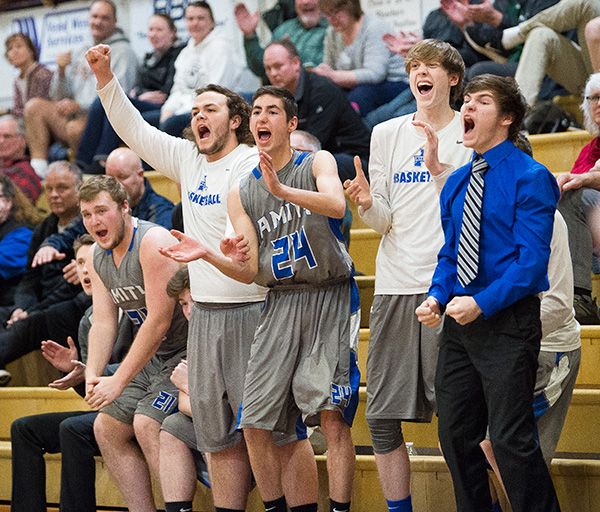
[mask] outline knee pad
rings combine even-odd
[[[404,441],[401,423],[401,420],[395,419],[372,419],[366,418],[371,435],[374,453],[383,454],[389,453],[400,447]]]

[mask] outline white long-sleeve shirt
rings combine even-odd
[[[373,205],[366,211],[359,207],[359,214],[368,225],[383,235],[376,258],[375,295],[405,295],[423,293],[428,290],[437,262],[437,254],[444,240],[441,226],[438,194],[434,181],[425,166],[423,158],[426,136],[412,125],[413,113],[377,125],[372,133],[369,167]],[[456,142],[462,140],[462,125],[457,112],[454,119],[437,133],[439,141],[439,161],[455,170],[469,161],[473,151]]]
[[[540,351],[562,352],[575,350],[581,346],[580,327],[574,315],[573,305],[574,285],[571,258],[568,242],[568,228],[558,209],[555,214],[553,233],[551,241],[551,251],[548,268],[549,289],[541,294],[541,313],[542,337]]]
[[[234,50],[235,46],[226,36],[220,27],[215,27],[201,42],[196,44],[191,38],[175,60],[175,72],[173,86],[169,96],[162,107],[162,112],[169,112],[174,115],[178,115],[190,112],[196,96],[195,90],[212,83],[237,91],[241,73],[245,65]]]
[[[146,123],[124,93],[117,80],[113,78],[98,94],[110,121],[117,133],[128,146],[156,170],[181,184],[183,216],[186,233],[218,253],[220,242],[227,232],[227,201],[229,189],[258,164],[258,154],[256,148],[241,144],[229,154],[215,162],[208,162],[192,141],[170,136]],[[262,301],[267,291],[256,285],[246,285],[229,278],[205,261],[200,260],[189,263],[190,285],[193,299],[198,302],[234,303]]]

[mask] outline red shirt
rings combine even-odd
[[[6,162],[4,166],[0,167],[0,172],[10,178],[16,186],[18,186],[33,203],[36,202],[41,193],[41,181],[30,164],[29,159],[25,158]]]
[[[596,161],[600,159],[600,137],[596,137],[583,147],[574,164],[571,173],[576,174],[582,174],[587,172],[595,165]]]

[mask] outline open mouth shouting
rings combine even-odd
[[[200,140],[204,140],[210,137],[210,129],[204,125],[200,125],[199,127],[198,125],[198,132]]]
[[[98,242],[102,241],[106,238],[108,234],[108,230],[106,229],[95,230],[94,235],[95,237]]]
[[[271,135],[272,135],[270,131],[266,129],[260,129],[257,131],[257,135],[258,139],[256,143],[265,144],[271,139]]]
[[[433,84],[427,81],[421,81],[417,83],[417,89],[420,95],[425,96],[427,96],[433,89]]]
[[[463,121],[463,131],[465,136],[469,135],[473,130],[475,128],[475,124],[473,120],[470,116],[464,116]]]

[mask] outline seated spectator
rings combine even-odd
[[[15,290],[26,269],[27,251],[31,240],[33,226],[39,222],[40,218],[39,214],[16,185],[6,175],[0,175],[0,307],[9,306],[13,301]],[[0,385],[2,385],[2,376],[0,372]]]
[[[585,38],[593,72],[600,72],[600,17],[597,17],[588,22],[585,29]]]
[[[548,75],[572,94],[580,94],[585,84],[586,79],[593,70],[589,52],[586,44],[585,31],[587,23],[600,15],[600,3],[587,0],[562,0],[554,6],[544,10],[513,27],[504,31],[502,42],[504,47],[509,49],[524,42],[523,49],[515,75],[518,84],[529,105],[533,105],[537,102],[544,76]],[[578,45],[560,33],[577,29]]]
[[[562,192],[558,207],[567,224],[569,232],[569,242],[573,265],[575,293],[574,304],[577,320],[582,324],[600,324],[600,318],[597,305],[591,295],[592,287],[591,273],[594,257],[600,256],[600,193],[595,181],[595,176],[600,168],[599,162],[600,156],[600,72],[590,75],[585,87],[582,108],[585,128],[595,137],[583,147],[572,168],[571,173],[559,175],[558,179]]]
[[[338,173],[342,182],[355,176],[353,157],[358,154],[363,161],[364,168],[366,168],[369,155],[369,132],[341,89],[330,80],[313,72],[305,70],[295,47],[289,40],[271,42],[266,48],[264,54],[264,66],[269,80],[273,85],[284,88],[294,94],[298,107],[298,129],[312,133],[320,142],[323,149],[332,153],[338,166]]]
[[[379,106],[387,103],[408,87],[407,78],[401,57],[391,52],[382,42],[383,35],[389,31],[385,23],[377,17],[364,14],[358,0],[320,0],[319,4],[330,25],[326,34],[324,46],[324,61],[312,70],[316,73],[328,78],[341,87],[347,90],[349,100],[357,105],[360,113],[363,117]]]
[[[40,246],[46,237],[61,230],[78,215],[78,188],[81,181],[81,175],[78,168],[67,162],[54,162],[50,167],[46,184],[46,192],[52,213],[37,226],[26,251],[27,269],[16,290],[11,305],[0,308],[0,370],[0,376],[4,376],[4,386],[10,379],[10,375],[3,369],[6,364],[39,347],[41,340],[49,338],[65,342],[67,336],[76,332],[78,323],[87,305],[84,296],[80,296],[81,288],[66,281],[65,276],[78,284],[72,274],[76,272],[75,265],[70,263],[72,259],[72,248],[50,265],[39,267],[34,260]]]
[[[191,112],[197,89],[213,83],[229,88],[235,89],[244,66],[243,62],[238,62],[233,43],[225,35],[220,27],[216,27],[211,7],[207,1],[195,1],[188,4],[185,10],[186,26],[190,39],[175,61],[175,76],[170,95],[161,108],[160,121],[160,129],[171,135],[180,136],[191,120]],[[122,84],[124,90],[129,90]]]
[[[0,314],[0,322],[7,322],[9,326],[16,322],[25,318],[32,312],[46,308],[53,304],[74,297],[79,291],[77,287],[65,280],[65,274],[72,280],[75,272],[75,265],[68,256],[72,256],[70,251],[65,256],[52,265],[48,265],[42,268],[35,265],[34,258],[41,245],[48,236],[63,230],[78,217],[78,188],[81,183],[81,173],[77,167],[65,161],[58,161],[50,165],[44,193],[51,212],[35,229],[27,252],[27,270],[15,293],[14,304]]]
[[[272,32],[272,40],[278,40],[289,39],[296,47],[303,65],[308,68],[315,67],[323,61],[323,43],[327,26],[326,20],[322,17],[317,0],[295,0],[295,8],[297,17],[285,21]],[[237,23],[244,36],[244,46],[249,69],[265,83],[267,79],[263,64],[263,50],[256,32],[260,17],[259,13],[250,14],[244,3],[238,3],[235,8],[235,14]]]
[[[315,153],[321,150],[322,148],[321,144],[317,137],[307,131],[303,130],[295,129],[290,135],[290,144],[291,148],[298,151]]]
[[[174,207],[173,203],[164,197],[156,193],[146,178],[144,178],[141,159],[130,148],[116,148],[108,157],[106,161],[106,174],[113,177],[122,184],[128,196],[128,203],[133,216],[165,227],[170,230],[172,223],[172,211]],[[51,235],[46,239],[33,259],[33,266],[45,265],[53,261],[62,260],[69,249],[77,238],[86,232],[82,219],[79,217],[65,229],[58,233]]]
[[[153,49],[145,55],[135,86],[131,89],[129,96],[133,104],[143,115],[144,119],[154,126],[159,127],[160,109],[167,98],[173,85],[175,70],[175,60],[184,46],[176,44],[177,38],[177,29],[172,19],[166,14],[154,14],[149,20],[147,38]],[[86,127],[81,138],[76,157],[78,163],[87,173],[104,173],[103,163],[110,152],[119,146],[121,142],[106,117],[100,101],[96,98],[91,105],[88,115]]]
[[[18,70],[19,74],[14,81],[13,106],[11,110],[12,115],[19,119],[23,118],[24,105],[30,99],[34,97],[49,99],[50,89],[53,73],[50,69],[38,62],[38,51],[30,37],[22,33],[16,33],[8,37],[5,42],[6,51],[5,55],[10,64]]]
[[[32,203],[36,202],[41,192],[41,181],[31,166],[29,159],[26,155],[26,143],[24,131],[16,119],[9,115],[0,117],[0,173],[9,177],[21,190],[28,198]]]
[[[31,155],[31,165],[42,179],[46,176],[48,164],[48,150],[53,139],[67,145],[75,155],[85,123],[87,110],[96,98],[95,80],[89,70],[84,56],[90,45],[87,43],[76,51],[57,54],[57,71],[54,77],[51,95],[52,101],[40,98],[32,98],[26,103],[24,115],[27,139]],[[137,72],[137,58],[128,40],[121,29],[117,27],[116,7],[112,0],[95,0],[91,5],[89,15],[90,30],[94,42],[110,45],[112,58],[115,65],[115,74],[125,89],[129,91],[134,84]]]
[[[12,484],[12,498],[11,505],[13,512],[33,512],[46,510],[46,486],[44,453],[62,453],[61,464],[60,509],[64,512],[96,512],[95,487],[96,455],[100,455],[93,433],[93,423],[99,412],[89,411],[57,412],[23,417],[15,420],[11,426]],[[79,325],[79,352],[71,336],[67,338],[68,348],[52,340],[42,341],[42,355],[56,368],[65,374],[62,378],[50,383],[49,387],[62,390],[73,388],[83,397],[85,393],[85,363],[87,359],[87,336],[92,323],[92,306],[85,311]],[[79,280],[85,293],[90,297],[92,289],[88,268],[92,263],[92,245],[95,241],[88,233],[76,240],[74,246]],[[123,315],[119,322],[117,338],[105,374],[112,375],[126,353],[133,338],[133,325],[127,316]]]
[[[487,59],[476,63],[467,71],[466,82],[470,81],[473,77],[487,73],[502,76],[514,76],[516,71],[521,51],[521,47],[508,51],[502,44],[502,35],[504,30],[514,26],[521,20],[527,20],[541,11],[556,4],[559,0],[526,0],[519,2],[515,0],[485,0],[478,4],[471,3],[467,0],[441,0],[441,6],[446,14],[464,33],[469,43]],[[544,99],[552,97],[557,92],[557,85],[547,77],[540,96]]]

